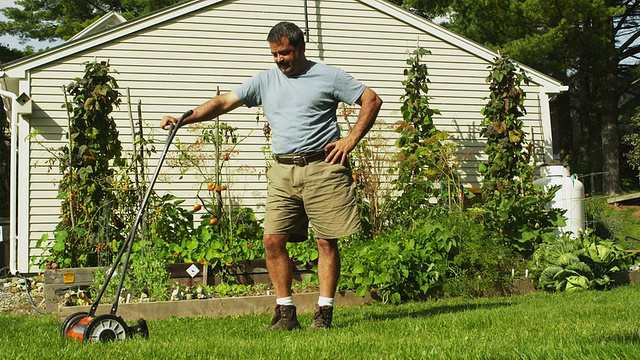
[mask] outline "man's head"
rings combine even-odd
[[[280,70],[287,75],[295,75],[305,70],[307,66],[307,60],[304,53],[305,49],[304,34],[298,26],[289,22],[280,22],[272,28],[267,37],[274,60]]]

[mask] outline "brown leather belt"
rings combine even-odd
[[[326,158],[326,153],[324,149],[318,151],[307,153],[288,154],[274,155],[276,161],[281,164],[293,165],[304,166],[311,162],[323,160]]]

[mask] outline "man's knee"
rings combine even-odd
[[[338,248],[337,243],[337,239],[318,239],[316,240],[319,252],[332,252],[337,251]]]
[[[288,235],[283,235],[265,234],[263,237],[263,241],[266,252],[275,251],[281,251],[286,248],[286,244],[288,239]]]

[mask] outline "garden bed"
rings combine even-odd
[[[109,267],[86,267],[88,268],[48,269],[44,271],[44,286],[45,308],[47,312],[52,313],[57,312],[65,294],[87,289],[92,283],[96,270],[106,271]],[[199,263],[181,263],[179,264],[167,264],[166,268],[170,275],[170,281],[172,285],[177,283],[194,288],[199,285],[215,286],[221,283],[220,277],[215,275],[220,271]],[[240,261],[237,267],[228,270],[229,276],[234,283],[246,285],[270,284],[270,280],[267,272],[265,260],[251,260],[249,261]],[[294,284],[300,283],[305,275],[312,272],[314,264],[295,264],[294,268],[293,279]],[[119,280],[114,278],[115,283]]]
[[[117,314],[127,321],[134,321],[140,318],[152,320],[170,317],[204,317],[232,316],[259,313],[271,313],[276,303],[264,260],[243,261],[230,273],[237,284],[248,285],[255,290],[241,296],[209,297],[201,299],[149,302],[133,299],[129,302],[119,303]],[[48,270],[45,274],[45,289],[49,281],[57,284],[49,284],[48,294],[53,297],[48,303],[50,303],[61,319],[65,319],[73,313],[90,311],[90,306],[67,306],[60,304],[60,289],[77,289],[79,284],[89,285],[97,268],[84,268],[82,269],[68,269]],[[170,282],[193,288],[199,285],[218,285],[220,280],[209,267],[198,264],[171,264],[166,266],[171,278]],[[307,265],[297,264],[294,268],[294,291],[293,298],[299,313],[309,312],[313,311],[319,295],[315,287],[295,286],[302,281],[305,274],[312,272],[313,264]],[[369,293],[363,297],[357,296],[351,290],[336,293],[336,306],[356,306],[380,300],[374,294]],[[102,300],[96,311],[96,315],[109,314],[114,301]],[[64,284],[64,280],[76,282]],[[50,288],[58,287],[57,293]]]

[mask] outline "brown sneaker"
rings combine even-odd
[[[332,322],[333,306],[320,306],[316,305],[312,324],[309,329],[315,329],[332,328]]]
[[[275,309],[275,314],[270,325],[266,330],[289,330],[300,329],[301,327],[297,319],[296,311],[296,307],[292,305],[277,305]]]

